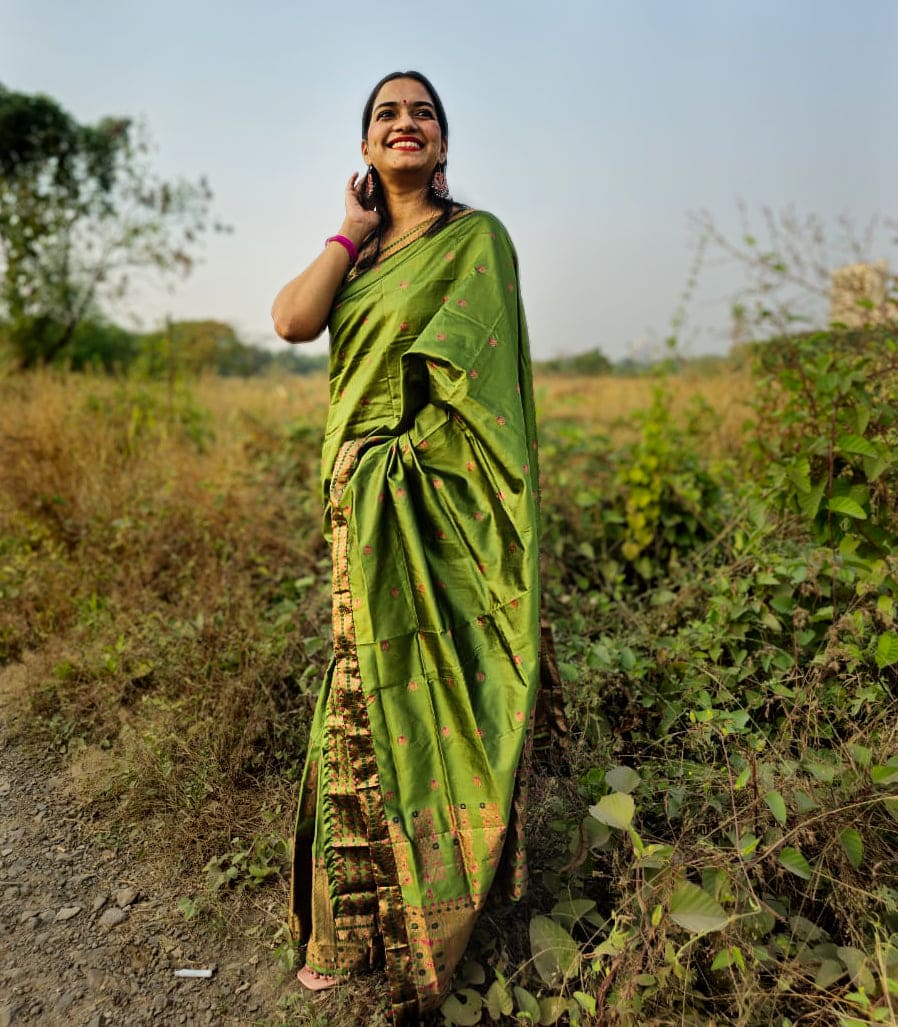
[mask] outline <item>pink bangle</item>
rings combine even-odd
[[[358,259],[359,254],[356,245],[348,238],[342,235],[335,235],[325,239],[325,246],[332,242],[336,242],[343,246],[349,255],[350,261],[350,267],[354,266]]]

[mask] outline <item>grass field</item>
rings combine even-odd
[[[642,1024],[862,1024],[892,1022],[898,960],[898,801],[894,522],[891,406],[893,376],[867,398],[850,367],[811,375],[820,410],[815,421],[783,368],[758,380],[745,370],[661,378],[540,378],[536,383],[542,435],[546,606],[555,627],[573,733],[570,777],[540,779],[534,791],[534,884],[529,906],[474,943],[462,991],[444,1011],[446,1022],[523,1021]],[[106,830],[147,860],[178,866],[197,908],[221,912],[278,883],[315,690],[329,657],[329,556],[320,536],[318,454],[328,398],[323,378],[203,379],[187,384],[39,373],[0,380],[0,663],[23,663],[36,732],[65,749],[83,802],[95,806]],[[808,498],[827,458],[826,431],[846,452],[813,510]],[[267,940],[292,957],[276,924]]]

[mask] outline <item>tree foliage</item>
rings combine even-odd
[[[51,97],[14,92],[0,85],[0,314],[5,319],[7,340],[20,367],[49,362],[69,346],[82,319],[125,293],[135,273],[187,274],[192,268],[195,243],[208,226],[211,192],[206,180],[164,182],[151,171],[149,142],[144,130],[129,118],[105,117],[94,125],[81,124]]]

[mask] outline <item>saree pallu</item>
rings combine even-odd
[[[308,965],[325,973],[351,972],[384,958],[396,1023],[411,1023],[441,1001],[489,893],[515,898],[523,892],[526,875],[521,822],[524,764],[539,679],[538,474],[530,360],[514,251],[502,224],[484,212],[468,212],[342,287],[331,315],[330,409],[322,462],[327,529],[332,548],[334,656],[316,706],[296,822],[290,925],[307,946]]]

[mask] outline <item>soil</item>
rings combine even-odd
[[[28,715],[20,698],[24,667],[0,669],[0,1027],[30,1024],[51,1025],[270,1025],[287,1023],[281,999],[293,1003],[296,986],[279,965],[270,946],[247,932],[269,919],[275,924],[282,898],[276,886],[257,898],[256,908],[226,923],[186,919],[176,904],[183,895],[176,880],[165,880],[122,847],[112,847],[89,811],[77,800],[67,758],[24,731]],[[212,969],[211,978],[186,978],[175,976],[179,969]]]

